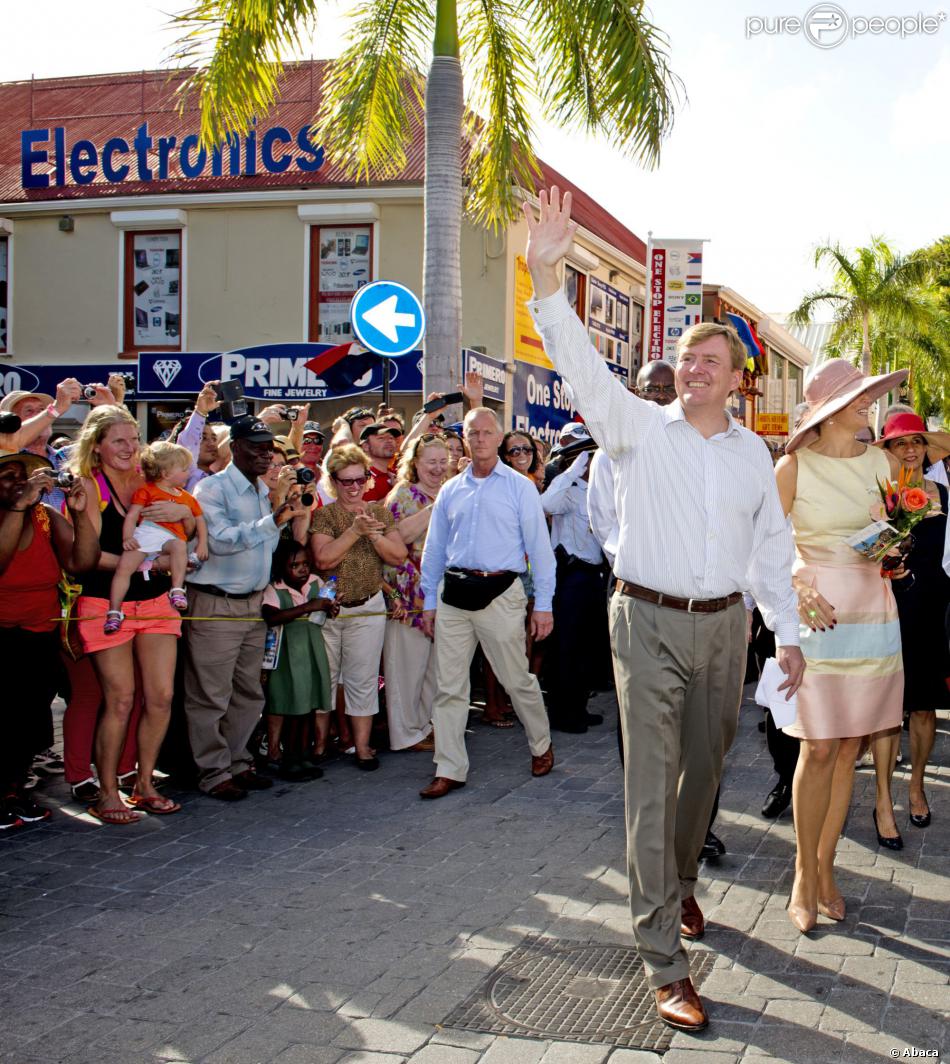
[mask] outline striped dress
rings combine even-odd
[[[812,739],[856,737],[897,726],[901,723],[904,681],[898,613],[890,582],[881,577],[879,565],[863,558],[843,541],[871,522],[870,510],[880,501],[876,480],[890,476],[887,456],[875,447],[867,447],[863,454],[849,459],[827,457],[805,447],[797,451],[798,467],[796,497],[791,513],[796,549],[795,576],[817,589],[836,611],[836,628],[813,632],[803,624],[800,631],[802,649],[807,665],[804,681],[798,693],[798,714],[794,724],[783,730],[793,737]]]

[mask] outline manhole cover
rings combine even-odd
[[[662,1052],[668,1049],[674,1032],[657,1019],[652,995],[635,949],[624,946],[561,941],[533,935],[516,948],[491,973],[483,984],[444,1021],[445,1026],[501,1034],[633,1047]],[[691,954],[692,979],[698,985],[713,965],[709,952],[695,949]]]

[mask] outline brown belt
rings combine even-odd
[[[368,596],[357,600],[347,601],[340,601],[341,608],[355,608],[367,603],[372,596]]]
[[[742,600],[743,596],[739,591],[724,597],[712,599],[689,599],[664,594],[648,588],[617,579],[616,589],[619,593],[664,607],[694,613],[713,613],[722,611]]]

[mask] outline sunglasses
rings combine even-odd
[[[535,453],[532,447],[525,445],[523,446],[517,446],[509,448],[505,453],[509,458],[521,454],[527,455]]]
[[[368,476],[365,475],[353,478],[341,478],[334,476],[334,480],[343,487],[347,488],[361,486],[365,485],[368,480]]]

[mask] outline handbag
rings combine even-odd
[[[445,604],[461,610],[472,612],[484,609],[511,586],[518,574],[510,571],[487,575],[483,575],[459,569],[450,568],[445,570],[442,594],[442,600]]]

